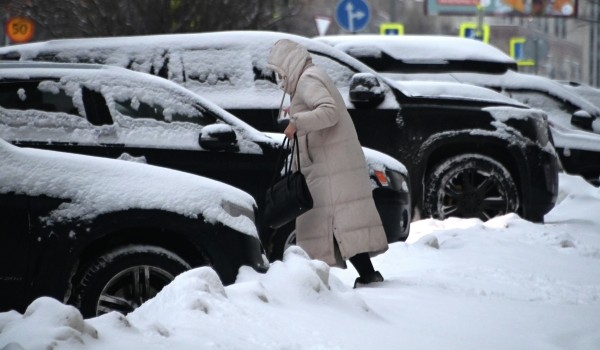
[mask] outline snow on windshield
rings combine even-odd
[[[51,222],[60,219],[80,218],[89,219],[102,214],[136,208],[164,210],[181,214],[193,218],[202,215],[207,222],[215,223],[219,222],[240,232],[257,237],[257,231],[252,219],[243,215],[233,216],[224,209],[232,203],[251,213],[255,204],[254,199],[248,194],[231,186],[206,178],[164,168],[131,162],[34,149],[18,148],[0,139],[0,158],[2,162],[0,169],[0,193],[12,192],[32,196],[44,195],[55,198],[71,199],[53,211],[47,219]]]
[[[571,85],[562,84],[566,89],[586,99],[591,103],[600,108],[600,89],[596,88],[586,85],[571,86]]]

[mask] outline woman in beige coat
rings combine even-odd
[[[295,132],[298,137],[301,169],[306,178],[314,203],[313,209],[296,219],[297,244],[305,250],[311,258],[322,260],[332,266],[346,267],[345,260],[349,260],[356,268],[360,276],[354,285],[383,281],[381,274],[374,270],[370,257],[386,251],[388,247],[385,233],[373,199],[366,162],[352,121],[341,95],[328,75],[314,64],[306,48],[290,40],[284,39],[274,43],[268,59],[268,67],[275,72],[281,88],[290,96],[291,104],[289,108],[290,122],[284,132],[291,140]]]

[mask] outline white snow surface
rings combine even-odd
[[[408,62],[412,61],[421,62],[435,62],[442,63],[448,60],[475,60],[504,63],[515,63],[514,59],[507,55],[499,49],[491,45],[475,40],[453,36],[429,35],[413,35],[391,36],[363,34],[359,35],[343,35],[321,36],[312,39],[327,43],[336,48],[355,56],[371,56],[378,57],[384,52],[394,58]]]
[[[0,313],[0,349],[353,349],[381,349],[532,350],[596,350],[600,348],[600,228],[600,191],[578,177],[561,174],[558,204],[545,218],[545,224],[534,224],[511,214],[485,222],[475,219],[422,220],[412,223],[410,236],[406,242],[392,244],[387,252],[374,258],[374,265],[386,278],[385,282],[352,290],[355,269],[330,268],[320,261],[310,260],[301,249],[294,247],[287,250],[283,261],[273,263],[267,273],[261,275],[249,268],[242,268],[235,284],[224,287],[212,269],[205,267],[191,270],[180,275],[157,296],[126,316],[114,312],[84,321],[78,311],[49,298],[40,298],[33,302],[25,313],[10,312]]]
[[[207,222],[215,223],[220,222],[225,225],[248,235],[258,237],[255,224],[250,217],[228,212],[228,208],[233,204],[252,214],[255,201],[250,195],[232,186],[210,179],[164,168],[122,160],[116,160],[43,150],[15,147],[0,138],[0,158],[2,162],[0,169],[0,193],[14,193],[32,195],[44,195],[56,198],[72,199],[62,204],[50,214],[47,220],[62,220],[72,218],[90,219],[101,214],[130,209],[158,209],[177,213],[194,218],[202,215]]]

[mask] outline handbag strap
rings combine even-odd
[[[297,144],[298,142],[298,138],[296,134],[294,134],[294,141],[291,146],[291,151],[290,153],[293,159],[294,158],[294,152],[295,150],[298,170],[301,174],[299,148]],[[277,164],[280,164],[281,158],[284,154],[286,149],[290,147],[290,138],[285,137],[282,143],[282,148],[280,154],[278,158]],[[292,158],[288,163],[288,157],[284,157],[284,174],[291,173],[291,169],[293,160]],[[279,173],[278,168],[276,168],[273,178],[271,182],[271,188],[273,188],[277,178],[277,174]]]
[[[280,118],[283,107],[283,105],[286,93],[285,92],[284,90],[280,105],[278,114],[276,118],[278,119]]]
[[[300,157],[299,150],[297,133],[294,133],[294,142],[292,146],[292,152],[291,150],[292,156],[293,159],[294,148],[296,151],[296,157],[298,173],[299,172],[301,173],[300,161]],[[291,170],[291,165],[292,161],[290,161],[290,172]]]

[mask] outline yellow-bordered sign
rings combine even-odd
[[[404,35],[404,28],[403,24],[399,23],[381,23],[380,26],[380,34],[383,35]]]
[[[487,24],[482,24],[482,33],[477,33],[478,27],[477,23],[465,22],[466,23],[461,23],[459,31],[459,36],[464,37],[478,39],[486,43],[489,43],[490,35],[490,26]]]
[[[535,60],[531,58],[525,56],[525,49],[526,37],[512,37],[510,40],[510,45],[509,52],[510,56],[516,60],[518,66],[535,66]]]
[[[22,43],[30,41],[33,37],[35,29],[35,24],[31,19],[24,17],[11,17],[6,23],[5,31],[7,36],[12,42],[17,43]]]

